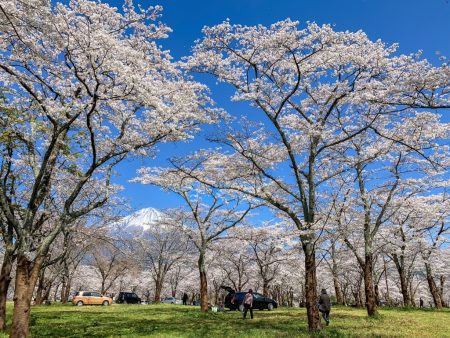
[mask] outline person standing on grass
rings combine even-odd
[[[188,296],[187,293],[184,293],[182,298],[183,304],[183,305],[187,305]]]
[[[247,311],[250,310],[250,315],[252,320],[253,318],[253,308],[252,310],[253,302],[253,293],[252,289],[249,289],[248,293],[245,294],[243,302],[244,308],[243,317],[244,321],[246,319]]]
[[[330,319],[329,317],[331,308],[331,303],[330,298],[326,291],[326,289],[322,289],[319,299],[319,310],[322,314],[327,326],[329,325]]]
[[[420,305],[420,308],[423,308],[424,306],[424,302],[422,298],[421,297],[419,301]]]

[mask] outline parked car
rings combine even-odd
[[[72,300],[72,304],[75,305],[79,306],[88,305],[100,305],[107,306],[112,304],[112,298],[110,297],[102,296],[99,292],[85,291],[78,291]]]
[[[243,304],[244,297],[247,292],[235,292],[232,288],[228,287],[221,287],[229,292],[224,301],[225,307],[231,310],[238,310],[243,311]],[[262,310],[266,309],[270,311],[278,307],[278,303],[274,300],[263,295],[259,293],[253,292],[253,309],[257,309]]]
[[[174,297],[165,297],[161,302],[161,303],[170,304],[180,304],[182,303],[181,300],[179,300]]]
[[[115,299],[116,303],[123,304],[140,304],[141,302],[141,298],[138,297],[136,293],[132,292],[119,292]]]

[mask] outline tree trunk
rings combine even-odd
[[[269,287],[269,283],[268,281],[264,279],[263,282],[263,289],[262,291],[264,296],[266,297],[270,296],[268,294]]]
[[[344,303],[343,296],[340,283],[339,284],[338,271],[338,266],[336,262],[336,242],[334,241],[333,240],[331,248],[332,266],[332,272],[334,288],[335,289],[336,301],[338,305],[343,305]]]
[[[200,295],[201,311],[204,312],[208,312],[208,289],[206,272],[205,261],[204,253],[202,252],[201,251],[199,258],[198,263],[200,278]]]
[[[389,289],[389,285],[388,281],[387,270],[386,262],[383,256],[384,272],[385,281],[386,291],[386,298],[385,298],[388,305],[391,306],[391,301]]]
[[[66,280],[62,283],[61,288],[61,303],[66,304],[68,301],[70,295],[71,281],[67,280]]]
[[[305,253],[305,285],[306,303],[308,322],[308,327],[310,331],[317,331],[321,329],[321,325],[320,320],[317,304],[318,297],[317,296],[317,286],[316,269],[315,252],[313,248],[312,249],[312,244],[309,243],[304,246],[307,246],[304,251]]]
[[[104,295],[106,291],[105,289],[106,283],[106,279],[103,279],[102,277],[101,288],[101,292],[99,292],[103,295]]]
[[[335,288],[336,301],[338,305],[343,305],[344,303],[343,296],[340,284],[338,280],[337,276],[333,276],[334,290]]]
[[[7,250],[5,252],[1,270],[0,275],[0,330],[3,331],[6,329],[6,307],[7,295],[9,287],[11,280],[11,272],[13,264],[13,260],[11,256]]]
[[[364,278],[366,305],[368,316],[377,316],[377,308],[374,288],[373,275],[373,258],[371,254],[365,254],[364,274]]]
[[[395,254],[394,253],[393,258],[393,259],[400,277],[400,281],[401,291],[403,299],[403,305],[406,307],[411,305],[409,292],[408,290],[408,286],[405,269],[404,268],[404,260],[403,256],[400,256],[400,258]]]
[[[43,296],[43,301],[48,301],[50,297],[50,294],[52,286],[52,282],[50,281],[48,281],[45,285]]]
[[[45,268],[42,268],[40,272],[37,284],[37,288],[35,298],[35,304],[38,305],[42,305],[43,301],[44,301],[44,297],[43,295],[45,287]]]
[[[444,293],[445,277],[446,276],[442,275],[440,277],[440,283],[439,292],[442,306],[445,307],[446,305],[444,299]]]
[[[156,280],[155,283],[155,287],[154,302],[160,302],[161,298],[162,284],[159,280]]]
[[[375,284],[374,286],[375,302],[378,307],[380,305],[380,301],[379,288],[378,284]]]
[[[409,293],[408,288],[408,284],[406,278],[404,269],[402,269],[401,273],[399,270],[400,278],[401,290],[403,299],[403,303],[405,307],[411,306],[410,296]]]
[[[59,289],[61,285],[62,284],[58,283],[55,288],[54,290],[53,297],[53,301],[56,302],[58,297],[57,297]]]
[[[36,257],[34,261],[29,261],[25,255],[17,255],[17,262],[15,286],[13,318],[10,338],[25,338],[30,337],[29,329],[29,325],[31,301],[33,293],[43,261],[43,257]]]
[[[431,294],[436,308],[438,309],[442,309],[442,301],[440,295],[439,296],[439,291],[437,287],[432,274],[431,267],[428,263],[425,263],[426,272],[429,289]]]

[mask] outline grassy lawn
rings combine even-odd
[[[312,337],[307,333],[306,314],[305,309],[296,308],[292,309],[283,308],[272,311],[255,311],[255,319],[243,321],[239,312],[211,313],[206,314],[200,313],[198,307],[160,304],[162,305],[114,305],[109,307],[95,306],[76,307],[69,305],[33,306],[32,310],[31,327],[33,337],[200,337]],[[450,337],[450,310],[437,311],[429,310],[419,310],[381,309],[379,318],[367,319],[364,309],[333,307],[331,315],[331,325],[313,337]],[[8,310],[10,326],[11,305]]]

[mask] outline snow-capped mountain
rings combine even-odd
[[[141,234],[155,226],[160,226],[164,216],[162,212],[157,209],[153,208],[145,208],[135,212],[130,215],[124,217],[118,222],[115,225],[116,230],[113,232],[117,233],[134,235],[135,236]]]

